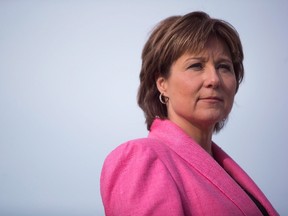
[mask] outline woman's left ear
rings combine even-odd
[[[156,81],[157,88],[159,92],[164,94],[165,95],[164,93],[166,93],[167,87],[166,83],[166,79],[163,77],[158,77]]]

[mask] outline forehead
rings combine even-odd
[[[196,56],[205,56],[209,54],[211,54],[219,56],[224,56],[231,59],[231,53],[229,48],[226,42],[222,39],[214,36],[215,37],[209,37],[207,41],[201,45],[198,46],[198,49],[189,49],[182,55],[181,56],[185,55]]]

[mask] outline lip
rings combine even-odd
[[[207,97],[201,97],[199,100],[212,103],[223,102],[223,99],[219,97],[215,96],[211,96]]]

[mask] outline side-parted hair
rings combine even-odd
[[[225,21],[218,19],[210,18],[210,16],[203,12],[192,12],[182,16],[172,16],[165,19],[158,24],[153,30],[144,47],[142,53],[142,65],[140,73],[140,84],[138,92],[138,104],[143,111],[146,119],[147,129],[150,130],[151,125],[156,116],[162,119],[167,119],[167,108],[165,104],[160,103],[159,98],[160,93],[157,88],[156,82],[159,77],[169,78],[171,65],[180,57],[186,53],[192,53],[196,54],[201,52],[210,36],[215,36],[223,40],[228,46],[230,52],[237,83],[236,92],[238,91],[239,86],[243,79],[244,75],[243,59],[244,57],[241,42],[238,34],[234,27]],[[223,127],[226,120],[216,123],[214,130],[216,132],[220,131]]]

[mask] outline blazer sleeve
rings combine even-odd
[[[175,215],[179,216],[184,215],[182,208],[181,199],[174,181],[168,170],[157,153],[144,142],[139,140],[135,142],[130,142],[122,145],[108,155],[104,163],[102,170],[100,182],[102,199],[107,216],[124,216],[131,215],[135,216],[150,215],[148,216],[157,215]]]

